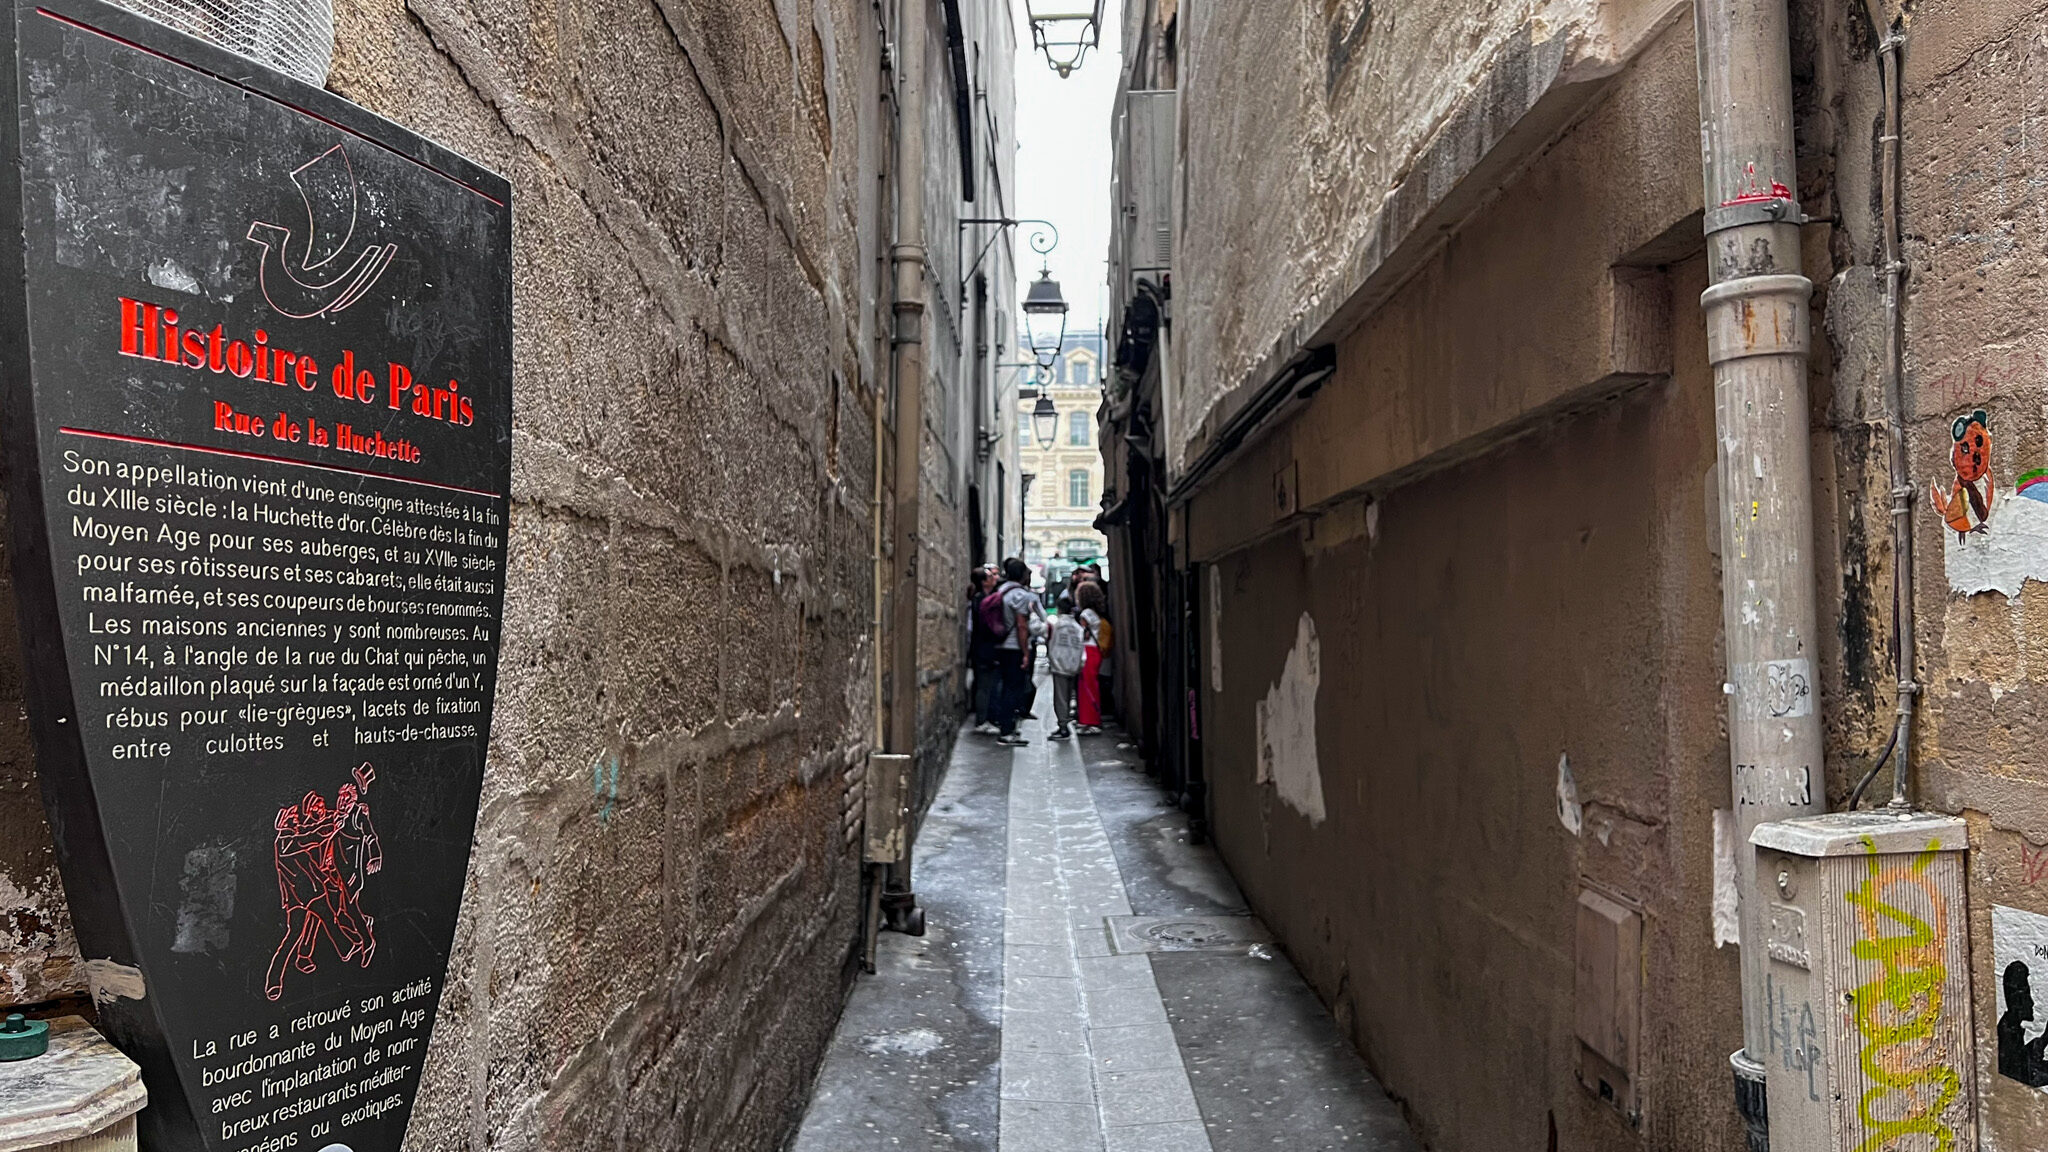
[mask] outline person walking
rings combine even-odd
[[[1077,585],[1075,597],[1084,634],[1084,659],[1078,685],[1077,733],[1090,735],[1100,733],[1102,724],[1100,671],[1103,659],[1111,648],[1111,630],[1106,615],[1106,599],[1100,585],[1091,580]]]
[[[1047,662],[1052,681],[1056,727],[1052,739],[1066,739],[1072,735],[1070,725],[1075,717],[1076,694],[1079,677],[1085,662],[1085,629],[1076,613],[1070,609],[1056,614],[1050,621],[1047,645]]]
[[[1042,605],[1030,586],[1030,569],[1022,559],[1013,557],[1004,562],[1004,582],[998,588],[1005,632],[999,643],[997,661],[1001,679],[997,688],[998,703],[991,719],[998,729],[997,743],[1013,746],[1027,744],[1028,740],[1017,731],[1019,714],[1024,708],[1031,683],[1034,633],[1044,629]]]

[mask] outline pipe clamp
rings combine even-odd
[[[1709,360],[1716,365],[1738,359],[1765,356],[1806,356],[1811,346],[1811,323],[1808,305],[1813,289],[1812,281],[1801,275],[1767,275],[1741,278],[1710,286],[1700,298],[1707,315]]]

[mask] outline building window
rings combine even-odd
[[[1069,446],[1086,447],[1090,442],[1090,431],[1087,412],[1076,410],[1069,415]]]
[[[1068,506],[1073,507],[1087,507],[1090,502],[1090,473],[1084,469],[1077,469],[1069,472]]]
[[[1018,424],[1018,446],[1023,449],[1030,449],[1033,445],[1033,437],[1029,417],[1020,417]]]

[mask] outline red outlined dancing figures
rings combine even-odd
[[[307,974],[316,971],[315,950],[324,931],[342,960],[367,967],[375,951],[374,919],[361,911],[359,901],[366,877],[382,870],[381,849],[365,797],[376,773],[368,762],[352,770],[354,783],[341,785],[332,808],[318,791],[308,791],[300,802],[282,808],[275,819],[275,859],[286,926],[266,973],[265,995],[272,1001],[281,998],[287,964]]]

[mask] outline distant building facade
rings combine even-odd
[[[1072,564],[1106,558],[1108,542],[1095,525],[1103,493],[1103,459],[1099,444],[1098,418],[1101,403],[1102,339],[1100,332],[1068,333],[1059,359],[1037,387],[1023,386],[1017,405],[1017,448],[1022,474],[1030,480],[1024,501],[1023,557],[1036,567],[1042,566],[1055,573]],[[1060,415],[1051,447],[1040,447],[1032,417],[1040,387],[1053,401]]]

